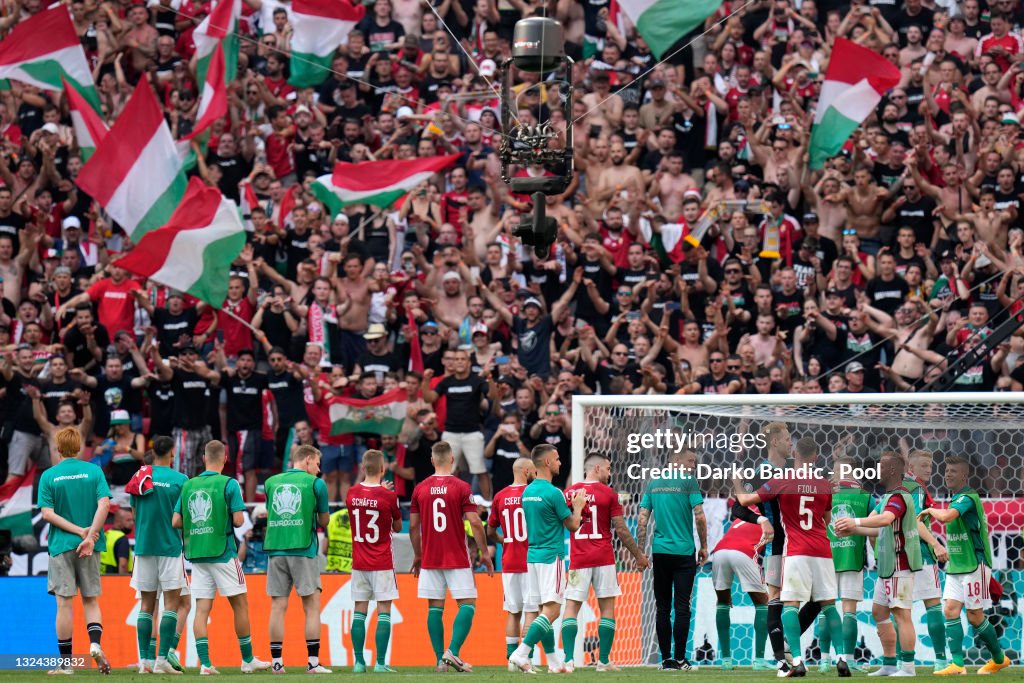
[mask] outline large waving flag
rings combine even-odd
[[[827,159],[839,153],[843,145],[852,133],[878,105],[885,92],[895,87],[900,81],[900,72],[898,68],[878,53],[842,38],[837,37],[815,112],[815,118],[809,148],[811,169],[821,169]]]
[[[33,502],[32,491],[36,473],[35,467],[31,467],[27,473],[9,480],[0,487],[0,529],[10,531],[13,537],[33,534]]]
[[[67,8],[60,3],[17,24],[12,31],[0,44],[0,78],[15,79],[51,92],[63,90],[65,81],[81,95],[95,111],[100,111],[101,107],[86,57]]]
[[[136,243],[147,232],[165,224],[185,193],[186,181],[175,143],[153,92],[146,79],[142,79],[129,101],[102,142],[78,175],[76,182],[82,189],[96,200]]]
[[[365,15],[366,8],[363,4],[354,5],[348,0],[293,0],[289,17],[294,30],[291,41],[292,59],[290,64],[291,72],[289,83],[297,87],[317,86],[328,77],[332,61],[339,46],[347,41],[348,34]]]
[[[88,161],[94,152],[96,147],[105,137],[109,129],[105,122],[80,93],[62,77],[68,102],[71,119],[83,161]]]
[[[397,388],[371,399],[362,399],[347,397],[332,397],[328,399],[332,435],[352,433],[370,433],[382,435],[396,435],[400,432],[406,415],[407,405],[407,395],[405,389]]]
[[[679,40],[702,23],[721,6],[723,0],[617,0],[618,8],[626,13],[648,45],[652,53],[659,59]]]
[[[234,203],[224,198],[218,189],[209,187],[197,178],[192,178],[178,208],[174,211],[166,225],[147,233],[127,255],[117,261],[117,265],[166,286],[182,291],[219,308],[227,295],[230,265],[244,247],[246,239],[244,227]]]
[[[191,140],[204,133],[218,119],[227,114],[228,106],[227,88],[224,81],[225,57],[222,49],[218,46],[212,54],[206,74],[206,78],[202,83],[202,91],[196,120],[192,132],[177,141],[180,156],[185,156],[191,149]]]
[[[455,163],[460,155],[453,155],[419,158],[408,160],[388,160],[354,163],[340,162],[336,164],[332,174],[319,177],[311,186],[315,196],[327,206],[333,214],[349,204],[366,204],[386,208],[435,173]]]
[[[196,27],[193,36],[196,48],[195,57],[195,74],[198,83],[205,83],[207,72],[210,68],[214,53],[220,48],[223,52],[224,64],[223,78],[225,86],[234,78],[237,71],[239,48],[238,24],[241,14],[241,0],[217,0],[210,14]]]

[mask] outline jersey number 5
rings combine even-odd
[[[801,496],[799,502],[800,528],[806,530],[812,529],[813,523],[813,510],[807,505],[814,502],[814,498],[810,496]]]

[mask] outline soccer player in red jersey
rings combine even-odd
[[[501,563],[504,603],[504,608],[508,614],[506,622],[506,658],[518,647],[522,633],[539,610],[539,606],[528,601],[527,566],[528,537],[521,499],[522,492],[535,475],[535,469],[531,459],[523,457],[513,461],[513,484],[504,488],[495,495],[488,519],[488,535],[490,540],[502,548]],[[510,664],[510,670],[519,671],[515,666]]]
[[[592,585],[600,608],[598,672],[617,671],[618,667],[609,661],[615,630],[615,599],[621,592],[617,579],[612,538],[612,529],[634,558],[638,569],[643,570],[649,566],[649,560],[640,549],[624,522],[622,508],[615,490],[608,485],[611,475],[611,463],[605,456],[595,454],[587,458],[584,464],[585,479],[565,489],[567,501],[571,501],[575,490],[582,490],[586,498],[580,526],[570,537],[570,561],[566,601],[561,630],[565,660],[564,668],[566,672],[573,672],[577,627],[577,617],[582,605],[587,599]]]
[[[813,438],[806,437],[799,440],[794,451],[794,468],[798,474],[802,467],[807,474],[798,478],[790,471],[790,476],[772,479],[766,482],[754,493],[737,492],[736,499],[741,505],[748,506],[774,499],[778,500],[782,524],[786,537],[783,578],[780,596],[783,602],[783,628],[793,656],[792,665],[784,661],[779,663],[778,677],[806,676],[806,668],[802,662],[800,640],[801,631],[798,609],[801,602],[813,601],[819,603],[826,618],[838,659],[837,670],[840,677],[850,677],[850,671],[843,648],[842,621],[834,605],[837,595],[837,582],[827,528],[831,521],[832,491],[831,482],[813,473],[818,454]]]
[[[461,672],[473,670],[471,666],[460,658],[459,653],[472,625],[477,594],[463,520],[469,520],[477,547],[486,548],[486,536],[469,485],[453,475],[454,461],[452,449],[448,442],[438,441],[432,448],[431,460],[435,473],[420,483],[413,492],[410,510],[410,540],[414,551],[413,574],[418,576],[418,597],[429,601],[427,627],[437,660],[438,672],[446,672],[450,666]],[[444,650],[443,611],[447,591],[459,605],[448,650]],[[489,576],[493,574],[493,564],[486,552],[481,559]],[[421,525],[421,515],[425,516],[427,522]]]
[[[399,596],[394,569],[392,550],[392,533],[402,530],[402,520],[397,494],[380,483],[385,473],[383,452],[376,450],[369,450],[364,453],[362,464],[364,480],[348,489],[346,501],[351,526],[353,555],[351,592],[355,607],[351,630],[355,673],[365,672],[364,651],[366,621],[369,601],[377,602],[376,650],[375,673],[394,672],[385,662],[391,633],[391,603]]]
[[[767,614],[768,592],[758,560],[758,548],[772,540],[770,529],[767,535],[760,525],[734,519],[731,525],[711,553],[713,583],[717,598],[716,619],[722,670],[733,670],[733,663],[731,657],[731,629],[732,583],[734,578],[738,579],[742,590],[747,592],[755,606],[754,635],[754,660],[764,658],[767,633]]]

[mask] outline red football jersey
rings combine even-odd
[[[829,481],[819,478],[809,478],[804,480],[776,479],[765,482],[757,492],[763,502],[778,498],[782,523],[786,538],[784,552],[786,556],[832,557],[825,516],[831,513],[832,487]]]
[[[351,527],[353,555],[353,569],[365,571],[393,570],[392,539],[392,524],[394,519],[401,519],[401,514],[397,495],[380,485],[369,485],[363,483],[352,486],[348,491],[346,501]]]
[[[524,513],[522,507],[521,498],[525,485],[513,484],[501,490],[494,497],[487,524],[493,528],[501,528],[503,537],[501,564],[502,573],[525,573],[527,569],[528,538]]]
[[[454,476],[434,474],[423,481],[413,490],[410,512],[421,516],[421,534],[422,552],[421,567],[425,569],[472,568],[463,518],[464,513],[476,511],[469,484]]]
[[[612,541],[612,518],[624,515],[616,491],[605,484],[595,481],[584,481],[573,485],[565,490],[566,502],[571,500],[572,491],[579,489],[585,490],[587,502],[582,511],[580,528],[570,536],[570,569],[589,568],[616,564]]]
[[[755,554],[754,548],[759,543],[762,536],[762,530],[760,525],[746,522],[737,518],[732,523],[712,552],[713,553],[719,550],[736,550],[754,558]]]

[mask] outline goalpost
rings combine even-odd
[[[882,451],[895,450],[906,455],[918,449],[934,454],[934,470],[928,482],[931,494],[941,504],[950,497],[943,482],[943,460],[950,455],[966,456],[971,463],[971,484],[983,498],[987,512],[996,576],[1006,593],[988,613],[1007,651],[1017,659],[1024,645],[1021,614],[1024,605],[1024,392],[904,394],[573,396],[571,481],[582,480],[584,458],[596,452],[612,461],[612,485],[619,493],[628,527],[635,532],[641,496],[649,479],[641,468],[657,468],[667,464],[666,432],[698,453],[698,463],[718,468],[758,465],[766,456],[756,436],[772,421],[786,424],[793,439],[812,437],[818,444],[821,466],[828,472],[835,456],[852,457],[858,465],[876,464]],[[640,574],[616,540],[621,595],[616,604],[616,638],[611,660],[624,665],[653,665],[660,662],[654,626],[655,612],[651,570]],[[698,572],[692,597],[690,662],[705,666],[718,664],[718,640],[715,625],[715,594],[708,565]],[[708,521],[708,550],[712,550],[729,524],[727,502],[733,486],[732,477],[699,479]],[[737,666],[751,665],[754,609],[749,597],[733,582],[732,657]],[[869,549],[869,564],[865,576],[865,601],[859,604],[857,660],[878,662],[882,652],[870,613],[875,567]],[[597,647],[597,603],[592,597],[579,616],[576,665],[592,662],[591,649]],[[914,606],[917,662],[931,664],[934,653],[925,623],[923,603]],[[969,634],[964,648],[969,664],[985,663]],[[815,643],[813,627],[804,634],[804,653]],[[865,487],[878,493],[877,482],[865,481]]]

